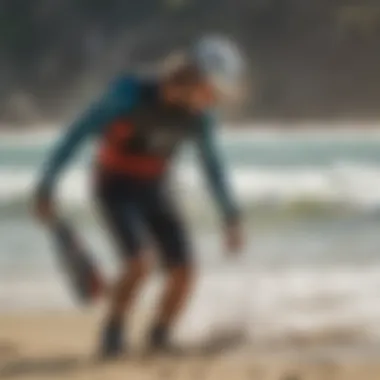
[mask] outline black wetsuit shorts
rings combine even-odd
[[[188,265],[190,261],[190,248],[186,229],[182,218],[165,179],[161,178],[145,180],[120,176],[105,174],[96,177],[96,198],[103,216],[117,245],[118,250],[123,258],[134,258],[142,253],[149,240],[154,242],[162,263],[166,267]]]

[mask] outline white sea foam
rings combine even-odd
[[[362,164],[348,163],[349,162],[321,168],[263,168],[259,167],[243,168],[232,170],[232,183],[233,187],[243,201],[250,204],[263,202],[282,205],[299,201],[309,201],[319,203],[338,203],[352,207],[371,208],[380,206],[380,167]],[[0,172],[0,201],[2,205],[19,201],[23,201],[32,195],[37,178],[36,172],[28,169],[2,168]],[[90,197],[90,179],[85,170],[77,169],[69,172],[63,180],[59,191],[64,202],[70,205],[84,205]],[[187,194],[204,196],[204,189],[203,180],[195,168],[188,167],[180,169],[176,181],[178,188],[185,199]]]
[[[187,344],[196,344],[207,341],[223,334],[238,333],[245,335],[248,339],[254,342],[271,340],[280,341],[284,339],[336,339],[374,341],[380,339],[380,307],[378,302],[380,295],[380,268],[353,269],[345,268],[324,270],[296,268],[277,272],[249,268],[231,265],[223,271],[201,272],[192,297],[175,330],[175,338]],[[21,310],[68,308],[75,306],[75,302],[71,299],[62,278],[54,276],[33,278],[27,276],[23,279],[2,281],[0,285],[0,310],[8,309]],[[148,285],[138,305],[138,309],[143,313],[154,305],[162,283],[155,278]]]

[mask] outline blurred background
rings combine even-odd
[[[249,97],[242,107],[226,115],[220,139],[223,154],[231,171],[231,180],[242,204],[246,220],[247,246],[240,260],[230,264],[224,257],[217,216],[197,169],[191,149],[184,151],[176,168],[178,195],[184,206],[194,237],[200,276],[193,301],[178,328],[181,339],[203,339],[218,330],[239,330],[256,341],[272,339],[290,342],[309,341],[352,344],[378,342],[380,335],[380,128],[380,5],[376,1],[334,0],[147,0],[132,1],[112,0],[2,0],[0,4],[0,289],[0,311],[21,310],[70,309],[73,305],[63,274],[59,272],[49,237],[30,215],[30,201],[37,174],[59,130],[102,90],[112,77],[119,72],[150,67],[171,51],[186,46],[196,38],[208,33],[221,33],[233,37],[244,51],[248,64]],[[91,159],[91,146],[87,146],[65,177],[60,190],[62,209],[77,225],[89,247],[111,276],[117,267],[116,257],[98,218],[88,190],[88,165]],[[156,287],[154,278],[146,297],[153,297]]]
[[[380,8],[376,1],[363,0],[142,0],[137,2],[116,0],[36,0],[29,2],[18,0],[11,1],[3,0],[0,5],[1,28],[0,51],[0,120],[4,122],[33,123],[65,117],[73,113],[109,80],[111,76],[122,69],[151,64],[172,50],[183,46],[201,35],[211,32],[225,33],[236,39],[245,51],[251,70],[250,75],[251,89],[255,94],[236,117],[255,120],[276,119],[283,120],[347,118],[366,119],[379,116],[380,91],[377,77],[380,63],[379,37],[380,33]]]

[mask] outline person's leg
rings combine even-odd
[[[150,335],[150,344],[152,348],[158,348],[158,349],[167,347],[171,328],[179,315],[185,302],[187,301],[192,282],[192,268],[188,265],[184,265],[180,266],[176,266],[169,269],[163,297],[160,304],[154,325],[153,326]]]
[[[150,335],[150,343],[153,348],[165,348],[168,343],[168,339],[171,327],[176,320],[188,298],[193,279],[193,265],[191,260],[189,242],[183,221],[171,197],[159,188],[145,203],[144,212],[145,220],[161,251],[166,271],[167,278],[163,296],[159,305],[157,316]]]
[[[139,289],[141,284],[144,279],[147,272],[146,263],[141,255],[135,255],[137,256],[124,261],[120,272],[110,295],[110,305],[108,313],[108,320],[117,321],[122,321],[126,312],[128,311],[135,297],[136,293]]]
[[[113,357],[123,353],[126,349],[124,341],[125,337],[125,317],[140,288],[146,272],[144,262],[141,256],[128,260],[118,277],[115,285],[111,292],[110,299],[109,309],[105,319],[102,333],[101,354],[104,357]]]
[[[111,357],[120,354],[124,349],[124,316],[128,311],[141,285],[147,271],[146,263],[142,253],[143,248],[137,223],[135,211],[128,200],[121,196],[119,192],[103,191],[98,194],[98,200],[103,217],[106,222],[120,252],[121,260],[121,270],[110,292],[110,303],[108,312],[106,316],[102,339],[102,356]]]

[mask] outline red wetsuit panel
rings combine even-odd
[[[103,170],[113,173],[131,175],[138,177],[149,178],[154,178],[159,176],[165,171],[167,158],[149,153],[143,151],[139,152],[127,150],[128,142],[134,137],[134,128],[132,124],[125,121],[120,121],[115,123],[111,126],[106,134],[104,141],[102,142],[98,156],[98,161]]]

